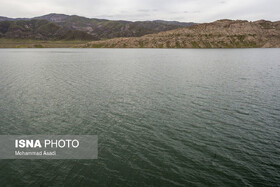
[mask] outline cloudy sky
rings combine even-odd
[[[244,19],[254,21],[254,20],[265,19],[273,21],[280,20],[280,13],[279,9],[280,5],[280,0],[0,0],[0,16],[13,17],[32,17],[52,13],[62,13],[72,15],[78,15],[93,18],[101,18],[119,20],[130,20],[134,21],[139,20],[155,20],[159,19],[166,20],[188,21],[199,22],[208,22],[226,18],[231,19]]]

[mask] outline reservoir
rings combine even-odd
[[[0,49],[0,135],[98,135],[98,159],[94,160],[0,160],[0,175],[1,187],[12,183],[19,186],[62,186],[191,186],[276,186],[280,184],[280,49]]]

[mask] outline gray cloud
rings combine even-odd
[[[280,11],[278,10],[280,6],[280,0],[219,0],[138,0],[47,0],[49,1],[43,0],[0,0],[0,16],[15,17],[32,17],[52,13],[63,13],[72,15],[74,14],[94,18],[94,17],[99,18],[123,20],[154,20],[158,19],[165,20],[190,21],[199,22],[207,22],[225,18],[232,19],[243,19],[252,20],[265,19],[274,21],[276,20],[280,20]]]
[[[142,12],[150,12],[152,10],[146,9],[140,9],[137,11]]]

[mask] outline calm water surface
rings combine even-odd
[[[0,186],[29,186],[87,186],[91,185],[104,186],[228,186],[275,186],[280,185],[280,49],[216,49],[210,50],[174,49],[0,49],[0,134],[88,134],[99,135],[99,160],[0,160]]]

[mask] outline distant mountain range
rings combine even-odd
[[[47,15],[31,18],[16,18],[0,17],[0,37],[8,38],[27,39],[50,40],[59,40],[63,39],[70,40],[97,40],[114,38],[119,37],[139,37],[144,35],[186,27],[194,25],[196,23],[188,23],[172,21],[164,21],[160,20],[152,21],[138,21],[134,22],[128,21],[116,21],[101,19],[89,18],[73,15],[72,16],[61,14],[49,14]]]
[[[252,22],[241,20],[220,20],[210,23],[197,24],[190,22],[165,21],[161,20],[149,21],[120,21],[90,18],[73,15],[72,16],[61,14],[50,14],[32,18],[15,18],[0,17],[0,40],[1,48],[7,46],[5,42],[9,43],[9,46],[26,46],[31,47],[37,46],[44,47],[51,47],[51,41],[84,41],[77,44],[73,43],[68,47],[81,47],[132,48],[236,48],[269,47],[280,47],[280,21],[273,22],[262,20]],[[32,41],[29,41],[29,44],[23,42],[23,45],[18,41],[14,44],[8,41],[10,39],[27,39],[36,40],[36,45],[32,45]],[[40,40],[48,41],[48,43],[40,44]]]
[[[280,21],[274,22],[262,20],[253,22],[239,20],[235,21],[231,20],[220,20],[212,23],[198,24],[190,27],[177,29],[169,31],[161,32],[157,34],[151,34],[140,37],[124,38],[118,38],[101,41],[91,42],[78,46],[81,47],[92,47],[97,48],[104,47],[109,48],[113,47],[118,48],[259,48],[264,47],[262,48],[280,47]]]

